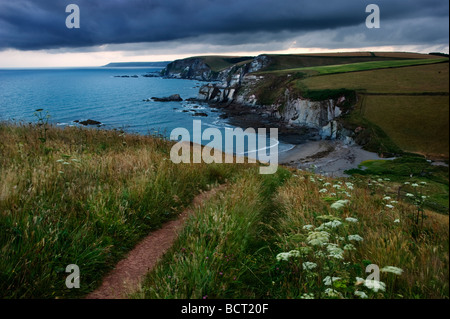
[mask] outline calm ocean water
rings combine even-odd
[[[160,70],[155,68],[74,68],[72,69],[10,69],[0,70],[0,121],[14,121],[37,122],[34,113],[36,109],[43,109],[51,115],[50,122],[58,126],[77,125],[74,121],[92,119],[103,123],[105,128],[112,128],[123,129],[128,132],[142,134],[148,134],[157,131],[164,133],[168,136],[172,130],[179,127],[186,128],[192,133],[193,120],[201,120],[203,130],[209,127],[219,128],[223,133],[225,129],[234,128],[227,121],[219,118],[220,113],[208,107],[208,105],[195,102],[143,102],[152,97],[164,97],[179,93],[183,100],[197,97],[198,89],[203,83],[190,80],[164,79],[157,77],[142,77],[148,72],[154,72]],[[289,144],[279,143],[279,151],[285,151],[293,146]],[[208,117],[193,117],[193,111],[206,113]],[[126,75],[131,76],[136,75],[139,77],[116,77]],[[201,144],[208,144],[207,140]],[[269,143],[274,146],[275,141]]]

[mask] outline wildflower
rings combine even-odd
[[[332,204],[331,207],[332,208],[338,210],[342,208],[347,204],[349,203],[349,200],[338,200],[338,201]]]
[[[385,283],[382,282],[377,280],[365,280],[364,285],[368,288],[374,291],[375,292],[381,291],[385,291],[386,286]]]
[[[355,279],[356,279],[355,285],[360,285],[365,283],[365,279],[360,277],[356,277]]]
[[[404,185],[410,185],[410,182],[405,182]]]
[[[328,287],[325,291],[325,294],[329,297],[339,297],[339,292],[333,289],[329,288]]]
[[[310,230],[314,228],[314,226],[312,225],[307,225],[303,226],[303,229],[308,230]]]
[[[328,192],[328,190],[324,188],[320,190],[319,189],[319,193],[324,193]]]
[[[343,259],[343,255],[344,251],[335,244],[330,244],[327,246],[327,250],[329,253],[329,255],[327,256],[332,257],[338,259]]]
[[[395,221],[394,219],[394,223],[400,223],[400,219],[396,219]]]
[[[337,185],[333,185],[333,188],[339,189],[342,187],[340,185],[336,184]]]
[[[387,196],[382,199],[387,201],[391,199],[391,197]]]
[[[355,291],[355,293],[354,294],[362,299],[367,299],[368,297],[366,293],[362,291]]]
[[[324,231],[320,231],[318,232],[311,232],[307,238],[307,242],[312,245],[315,246],[320,246],[328,242],[330,235],[328,232]]]
[[[390,181],[390,179],[388,178],[384,178],[385,181]]]
[[[277,261],[282,261],[280,260],[288,261],[290,256],[289,253],[279,253],[276,257]]]
[[[400,268],[392,266],[387,266],[383,268],[382,267],[381,272],[387,272],[392,273],[397,275],[401,275],[403,272],[404,271]]]
[[[347,182],[345,183],[347,187],[353,186],[354,184],[350,182]]]
[[[348,244],[346,245],[345,245],[343,249],[346,250],[356,250],[355,246],[352,244]]]
[[[363,238],[360,236],[356,234],[354,235],[350,235],[348,236],[348,240],[353,241],[363,241]]]
[[[328,276],[323,279],[323,283],[327,286],[331,286],[333,283],[334,282],[341,280],[341,278],[339,277],[332,277]]]
[[[315,299],[314,296],[314,294],[310,293],[305,293],[299,298],[304,299]]]
[[[409,193],[407,193],[406,196],[409,197],[415,197],[413,194]]]
[[[341,225],[342,224],[341,222],[337,220],[334,220],[323,224],[319,227],[316,229],[321,230],[323,230],[325,228],[335,228]]]
[[[416,187],[420,186],[416,183],[411,184],[412,187]]]
[[[347,217],[345,220],[352,223],[357,223],[358,221],[358,219],[351,217]]]
[[[428,196],[423,195],[422,198],[423,199],[425,200]]]
[[[322,185],[325,187],[329,186],[332,184],[328,182],[327,182]]]
[[[291,250],[289,253],[290,257],[297,257],[301,256],[300,252],[297,250]]]
[[[391,209],[395,208],[394,207],[393,205],[388,204],[386,205],[385,206]]]
[[[395,201],[391,201],[391,204],[397,204],[399,202],[397,201],[393,200]]]
[[[420,182],[421,185],[427,185],[427,183],[425,182]]]
[[[304,262],[302,265],[304,270],[311,270],[317,267],[317,264],[313,262]]]
[[[301,255],[299,251],[297,250],[292,250],[292,251],[285,253],[287,252],[279,253],[276,257],[277,261],[281,261],[282,260],[287,261],[292,257],[299,257]]]

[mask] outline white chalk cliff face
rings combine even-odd
[[[331,121],[340,116],[342,112],[337,104],[341,103],[346,100],[344,98],[337,101],[332,99],[321,101],[311,101],[307,99],[299,98],[290,98],[288,90],[287,89],[285,95],[287,95],[285,105],[276,107],[276,111],[275,115],[290,124],[293,124],[317,128],[325,126]]]

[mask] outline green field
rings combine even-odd
[[[387,95],[385,96],[365,96],[363,105],[362,116],[383,129],[400,148],[408,152],[420,153],[435,158],[448,158],[449,154],[449,96],[405,96]]]
[[[339,65],[331,65],[308,67],[289,69],[278,70],[272,72],[281,73],[286,73],[305,72],[309,74],[316,75],[323,75],[341,73],[357,72],[371,70],[391,68],[395,68],[418,65],[422,65],[439,63],[449,61],[445,58],[443,59],[428,59],[406,60],[379,61],[375,61],[355,63]]]
[[[434,92],[449,92],[449,63],[436,63],[438,64],[423,65],[390,69],[373,70],[361,72],[345,73],[323,76],[314,76],[306,78],[301,81],[307,88],[313,90],[334,89],[345,88],[368,93],[411,93]]]
[[[394,143],[404,151],[417,153],[434,158],[449,159],[449,141],[448,137],[449,127],[449,63],[436,63],[436,64],[424,65],[346,73],[317,76],[313,76],[298,80],[297,86],[300,90],[313,91],[334,90],[345,88],[358,92],[360,101],[350,117],[353,122],[359,117],[376,125],[384,131]]]

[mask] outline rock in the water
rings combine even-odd
[[[77,123],[84,125],[84,126],[95,125],[100,125],[103,123],[93,120],[89,119],[84,121],[80,121]]]
[[[209,116],[205,113],[201,112],[197,113],[194,113],[193,116],[200,117],[205,117]]]
[[[157,102],[164,102],[179,101],[183,101],[183,100],[179,94],[174,94],[168,97],[159,98],[157,97],[152,97],[153,100]]]

